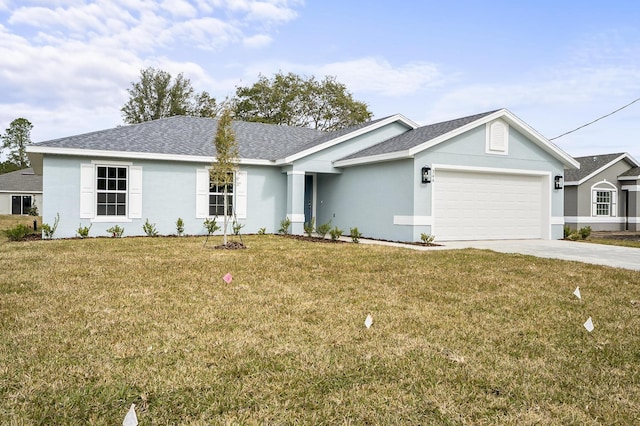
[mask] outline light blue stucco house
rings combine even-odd
[[[356,226],[365,237],[398,241],[419,241],[422,233],[435,235],[437,241],[476,239],[562,239],[564,219],[562,179],[565,169],[577,169],[580,164],[509,111],[502,109],[422,127],[399,114],[334,132],[245,122],[233,122],[240,158],[230,203],[244,233],[255,233],[263,227],[270,233],[277,232],[283,219],[290,218],[292,233],[303,234],[303,224],[315,218],[317,224],[329,222],[346,232]],[[61,217],[56,237],[73,237],[78,227],[92,224],[91,235],[102,236],[116,223],[125,229],[125,235],[144,235],[142,226],[147,218],[161,234],[174,234],[178,217],[184,220],[186,234],[204,234],[203,220],[224,214],[223,199],[218,187],[210,183],[208,170],[215,157],[213,142],[218,121],[214,119],[179,116],[32,144],[27,149],[34,171],[43,175],[42,220],[52,224],[57,213]]]

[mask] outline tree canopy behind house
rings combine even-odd
[[[33,126],[31,122],[25,118],[18,118],[13,120],[5,131],[0,137],[2,144],[1,146],[3,150],[8,150],[6,162],[0,163],[0,171],[7,172],[26,168],[30,166],[26,151],[26,147],[31,143],[30,131],[32,130]]]
[[[222,106],[217,104],[216,100],[205,91],[199,93],[195,92],[189,79],[184,77],[181,72],[174,78],[169,72],[149,67],[141,71],[139,82],[133,82],[131,88],[127,89],[130,97],[121,110],[124,122],[128,124],[134,124],[177,115],[187,115],[205,117],[215,117],[220,113]]]
[[[249,87],[237,87],[233,105],[235,118],[239,120],[302,127],[308,127],[325,131],[331,131],[368,121],[373,117],[366,103],[355,100],[344,84],[337,81],[335,77],[327,76],[322,80],[317,80],[314,76],[306,78],[293,73],[284,74],[280,71],[271,78],[260,75],[258,81]]]

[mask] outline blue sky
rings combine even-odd
[[[422,125],[505,107],[550,139],[608,113],[640,97],[640,1],[461,1],[210,0],[0,0],[0,132],[16,117],[25,117],[35,125],[31,135],[34,142],[122,125],[120,109],[128,98],[126,89],[139,78],[140,69],[151,66],[188,77],[197,92],[205,90],[218,99],[233,95],[237,86],[253,84],[260,73],[268,77],[281,70],[320,78],[331,74],[348,87],[356,99],[366,102],[376,117],[400,113]],[[553,142],[573,156],[629,151],[640,162],[640,101],[606,119]]]

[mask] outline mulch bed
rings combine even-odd
[[[229,241],[225,244],[218,245],[213,247],[214,249],[225,250],[231,250],[244,249],[248,248],[242,243],[237,241]]]

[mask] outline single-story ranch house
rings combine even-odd
[[[575,158],[580,164],[580,170],[567,170],[565,177],[565,223],[573,229],[589,226],[594,230],[601,231],[640,231],[640,163],[626,153],[612,153],[614,154],[596,155]]]
[[[0,174],[0,215],[28,215],[32,207],[36,207],[39,213],[42,199],[42,174],[38,175],[34,173],[33,169],[29,168],[2,174]]]
[[[291,219],[291,233],[303,234],[303,224],[315,217],[316,225],[329,222],[346,232],[355,227],[366,237],[398,241],[419,241],[422,233],[434,235],[437,241],[475,239],[562,239],[564,220],[562,179],[565,170],[580,167],[576,161],[506,109],[502,109],[421,127],[399,114],[333,132],[248,122],[233,122],[240,156],[231,198],[234,211],[243,233],[277,232],[283,219]],[[221,190],[209,181],[209,169],[216,155],[213,143],[218,120],[186,116],[173,117],[32,144],[27,149],[34,170],[43,175],[43,221],[52,224],[57,214],[61,215],[56,237],[73,237],[78,227],[92,225],[91,236],[107,236],[107,229],[117,224],[125,229],[125,235],[144,235],[143,224],[147,218],[161,234],[175,234],[177,218],[183,218],[186,234],[204,234],[203,220],[223,214]]]

